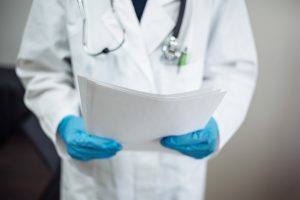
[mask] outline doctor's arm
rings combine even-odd
[[[95,136],[86,132],[84,127],[82,118],[80,118],[80,109],[79,96],[75,88],[72,68],[70,62],[70,52],[66,21],[67,20],[66,1],[60,0],[54,0],[50,1],[44,0],[34,0],[32,6],[23,37],[22,43],[17,62],[17,67],[16,71],[18,75],[25,87],[25,104],[38,118],[42,128],[46,134],[53,142],[61,157],[68,158],[70,154],[73,158],[81,160],[87,160],[95,158],[103,158],[108,157],[120,149],[120,146],[113,141],[108,139]],[[96,149],[98,152],[90,152],[89,149]],[[105,150],[107,154],[103,153]]]
[[[167,137],[162,140],[162,144],[167,147],[178,151],[186,155],[196,158],[203,158],[223,148],[224,146],[238,129],[244,120],[255,88],[257,72],[257,64],[256,51],[254,41],[246,7],[244,0],[237,1],[231,0],[215,0],[207,49],[204,80],[203,86],[209,86],[225,90],[227,93],[219,107],[218,107],[211,120],[205,128],[182,136]],[[215,123],[212,124],[212,119]]]
[[[256,49],[250,23],[247,10],[246,5],[244,0],[237,1],[231,0],[224,1],[221,1],[215,8],[215,13],[213,18],[207,52],[206,68],[204,86],[211,86],[225,90],[227,93],[214,115],[219,127],[219,143],[218,148],[220,151],[242,124],[246,116],[252,98],[256,83],[257,75],[257,62]]]

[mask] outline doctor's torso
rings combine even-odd
[[[82,75],[92,79],[142,91],[163,94],[180,93],[198,89],[202,86],[210,86],[228,91],[214,115],[220,130],[218,153],[239,127],[245,118],[255,86],[257,69],[256,52],[247,12],[245,1],[223,0],[188,0],[178,42],[182,48],[187,48],[188,60],[187,64],[182,66],[179,74],[177,65],[165,63],[162,57],[162,45],[175,27],[180,5],[180,0],[148,0],[141,21],[138,20],[131,0],[115,0],[115,9],[126,32],[124,45],[116,51],[100,56],[91,56],[84,51],[82,43],[83,29],[83,19],[76,0],[34,0],[30,13],[17,63],[17,73],[26,88],[25,103],[37,116],[44,131],[53,142],[62,160],[62,199],[67,200],[105,199],[116,200],[122,199],[165,200],[203,199],[204,195],[207,159],[196,160],[189,157],[155,152],[144,152],[122,151],[110,159],[83,162],[72,159],[68,156],[66,147],[57,133],[57,128],[62,119],[69,115],[80,115],[79,92],[73,88],[77,85],[76,76]],[[87,44],[92,51],[116,47],[122,40],[122,30],[108,0],[84,0],[88,30],[86,30]]]
[[[91,56],[84,51],[82,45],[82,38],[83,30],[82,17],[76,1],[69,1],[66,11],[67,19],[66,25],[69,39],[70,53],[74,75],[80,74],[95,80],[99,80],[129,88],[144,91],[163,94],[176,93],[198,89],[201,85],[203,77],[206,47],[210,22],[211,5],[210,1],[187,1],[186,10],[179,37],[180,46],[188,48],[188,61],[187,65],[182,66],[179,73],[176,65],[165,62],[162,58],[162,45],[176,24],[177,16],[179,11],[180,1],[172,0],[148,0],[147,4],[140,22],[138,20],[131,0],[119,0],[115,2],[115,9],[126,31],[125,42],[121,48],[111,53],[98,56]],[[113,12],[109,1],[90,0],[85,2],[85,6],[88,29],[86,31],[87,41],[87,45],[94,51],[117,46],[123,38],[122,29]]]

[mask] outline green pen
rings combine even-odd
[[[181,55],[180,55],[177,67],[177,72],[179,75],[181,67],[188,64],[188,54],[187,52],[188,50],[186,46],[183,52],[181,52]]]

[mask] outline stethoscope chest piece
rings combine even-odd
[[[181,51],[179,47],[178,40],[177,38],[171,35],[165,41],[162,47],[163,56],[162,54],[162,56],[165,61],[172,63],[176,63],[180,57],[181,55]]]

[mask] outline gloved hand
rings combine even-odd
[[[161,139],[161,144],[165,147],[178,151],[185,155],[198,159],[200,159],[206,157],[215,151],[218,143],[218,136],[219,132],[217,124],[214,118],[211,118],[210,120],[204,129],[192,132],[184,135],[176,136],[171,136],[165,137]]]
[[[69,155],[73,158],[78,160],[85,161],[95,159],[101,159],[108,158],[113,156],[122,149],[122,146],[114,140],[90,134],[86,131],[84,126],[84,122],[82,118],[70,115],[64,118],[60,123],[58,127],[58,131],[66,145],[67,151]]]

